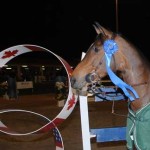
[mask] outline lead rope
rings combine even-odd
[[[113,99],[112,104],[112,114],[119,116],[120,116],[128,118],[128,116],[124,114],[115,113],[115,101]]]
[[[115,113],[115,100],[112,100],[112,114],[119,116],[126,117],[127,117],[127,115]],[[114,63],[115,69],[115,71],[117,67],[116,66],[115,56],[113,54],[113,58],[112,56]]]
[[[134,120],[130,117],[128,115],[115,113],[115,101],[113,99],[112,108],[112,114],[118,116],[129,118],[133,123],[134,124],[135,124]],[[128,101],[128,103],[129,103],[129,102]],[[128,106],[129,108],[129,105]]]

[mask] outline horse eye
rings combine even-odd
[[[96,47],[93,47],[94,51],[97,52],[100,50]]]

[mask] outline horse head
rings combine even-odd
[[[87,85],[91,84],[91,83],[96,81],[99,80],[107,75],[106,67],[106,63],[104,55],[104,49],[103,45],[106,40],[111,39],[113,40],[117,38],[117,35],[101,26],[97,23],[94,25],[95,31],[96,29],[97,36],[95,40],[91,45],[88,50],[84,58],[83,59],[77,66],[74,70],[71,79],[72,87],[76,89],[78,89],[82,90],[83,87],[87,87]],[[113,58],[112,62],[111,63],[111,68],[114,70],[118,68],[119,67],[118,65],[122,66],[121,65],[121,63],[117,64],[115,61],[117,60]]]

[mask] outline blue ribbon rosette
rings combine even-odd
[[[118,51],[118,46],[116,42],[113,40],[109,39],[105,41],[103,45],[104,50],[105,54],[106,62],[106,69],[109,76],[112,82],[117,86],[122,89],[124,93],[130,100],[131,101],[135,100],[135,98],[138,98],[139,98],[139,97],[136,91],[131,86],[127,84],[123,81],[117,76],[114,73],[111,69],[110,66],[112,55]],[[134,98],[128,91],[129,89],[133,94],[136,97]]]

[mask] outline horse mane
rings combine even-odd
[[[127,43],[129,43],[132,48],[139,53],[139,54],[143,60],[147,65],[150,65],[150,63],[148,59],[145,54],[140,50],[142,49],[140,49],[130,40],[126,37],[120,33],[118,34],[117,35],[124,39]]]

